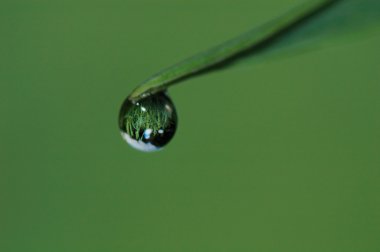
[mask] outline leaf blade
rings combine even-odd
[[[253,63],[262,60],[269,55],[268,52],[282,51],[289,48],[298,46],[306,41],[317,43],[332,37],[336,37],[337,32],[344,34],[359,30],[365,25],[375,26],[380,23],[380,1],[374,0],[314,0],[308,2],[269,22],[255,29],[172,66],[152,76],[137,87],[128,97],[130,100],[135,101],[155,93],[160,92],[177,83],[185,79],[216,70],[229,67],[234,63],[253,59]]]

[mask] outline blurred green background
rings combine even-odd
[[[380,34],[318,50],[215,73],[187,81],[169,90],[179,115],[179,127],[173,141],[161,152],[146,154],[133,150],[120,137],[117,121],[119,107],[124,99],[139,82],[159,70],[202,50],[241,33],[305,0],[186,0],[97,0],[93,1],[1,0],[0,8],[0,252],[121,251],[262,251],[332,251],[380,251],[380,51]]]

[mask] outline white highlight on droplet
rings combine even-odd
[[[151,134],[153,131],[152,129],[146,129],[143,134],[145,138],[145,139],[149,139]]]
[[[172,107],[167,104],[165,106],[165,107],[168,112],[171,113],[173,112],[173,109],[171,108]]]
[[[150,143],[146,143],[140,140],[141,141],[138,141],[130,137],[127,133],[123,132],[121,132],[121,135],[122,137],[129,145],[138,150],[146,152],[152,152],[157,151],[162,149]]]

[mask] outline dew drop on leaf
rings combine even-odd
[[[177,125],[177,114],[173,103],[169,97],[165,93],[161,92],[136,101],[125,100],[121,107],[119,117],[119,126],[123,139],[134,148],[141,151],[150,152],[158,150],[165,146],[173,137],[175,133]]]

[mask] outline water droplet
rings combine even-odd
[[[172,138],[174,136],[177,124],[177,114],[173,103],[169,97],[164,93],[158,93],[139,100],[137,103],[126,99],[121,107],[119,117],[119,125],[122,137],[134,148],[142,151],[149,152],[158,150],[165,146]]]

